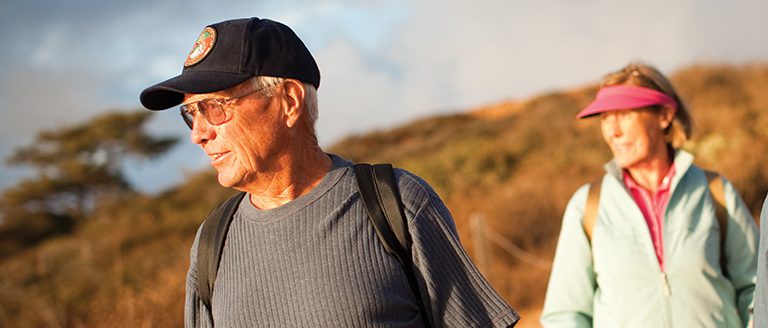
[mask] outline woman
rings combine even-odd
[[[581,187],[571,198],[565,212],[541,320],[545,327],[743,327],[750,323],[755,282],[757,235],[755,224],[743,201],[729,182],[719,177],[711,179],[722,187],[718,193],[710,189],[705,171],[692,164],[693,156],[679,147],[691,134],[690,116],[671,84],[659,71],[649,65],[631,64],[621,70],[606,76],[595,100],[578,114],[578,118],[600,116],[602,134],[613,155],[613,160],[604,166],[607,172],[601,181]],[[725,225],[723,245],[716,210],[719,203],[712,199],[720,194],[727,214],[720,215]],[[593,200],[596,211],[588,211],[588,198]],[[595,196],[588,196],[590,187],[599,188]]]

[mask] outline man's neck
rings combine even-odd
[[[272,209],[283,205],[309,192],[319,184],[331,168],[332,164],[332,159],[317,146],[313,151],[285,156],[280,160],[279,169],[270,177],[260,177],[256,179],[259,183],[240,189],[249,193],[252,204],[259,209]]]

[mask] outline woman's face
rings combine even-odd
[[[664,129],[672,122],[667,108],[660,109],[642,108],[641,109],[621,110],[601,113],[601,129],[603,137],[613,154],[615,162],[623,169],[630,169],[657,160],[664,159],[667,155],[667,150]]]

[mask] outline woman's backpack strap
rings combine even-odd
[[[594,227],[596,223],[598,210],[600,192],[603,178],[601,177],[591,183],[590,182],[588,196],[583,218],[582,223],[583,228],[588,240],[591,244]]]

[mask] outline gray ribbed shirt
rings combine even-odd
[[[196,294],[196,259],[199,230],[191,251],[191,262],[187,278],[185,327],[194,327],[233,327],[423,327],[422,321],[414,295],[410,288],[403,268],[396,258],[386,252],[369,221],[359,193],[351,163],[332,154],[333,166],[320,183],[308,193],[280,207],[268,210],[258,210],[246,196],[238,208],[227,236],[212,297],[212,317]],[[422,293],[428,296],[436,327],[511,327],[519,317],[490,286],[472,263],[460,244],[451,215],[437,195],[423,180],[404,170],[396,169],[395,173],[413,240],[413,258]]]

